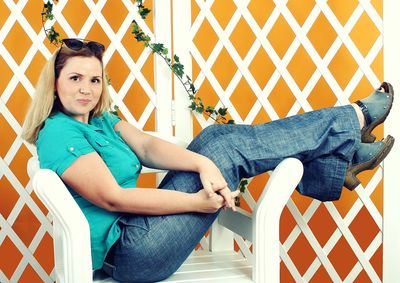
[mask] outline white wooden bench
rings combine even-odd
[[[289,158],[282,161],[273,172],[252,214],[247,213],[239,208],[238,212],[222,211],[213,226],[210,233],[210,251],[194,251],[175,274],[163,282],[258,282],[262,283],[273,282],[279,282],[280,261],[279,252],[280,243],[279,238],[279,220],[283,209],[301,178],[303,173],[303,165],[298,159]],[[56,281],[66,283],[107,282],[116,282],[100,271],[92,272],[89,226],[84,215],[64,184],[55,172],[47,169],[40,169],[37,157],[33,156],[28,163],[28,174],[33,179],[32,183],[34,191],[49,211],[53,224],[53,229],[55,268],[54,272]],[[253,243],[253,256],[246,258],[239,252],[233,251],[233,232],[241,236]],[[173,137],[164,137],[157,134],[151,133],[181,146],[186,144]],[[161,172],[158,170],[143,168],[142,172]]]

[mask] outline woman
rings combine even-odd
[[[93,269],[103,269],[116,280],[124,281],[145,282],[161,280],[171,275],[189,255],[216,217],[220,209],[224,207],[235,209],[234,199],[239,193],[233,190],[242,178],[251,177],[272,169],[285,157],[296,157],[303,162],[305,170],[304,175],[298,187],[300,193],[325,201],[338,199],[343,185],[352,191],[360,182],[356,176],[359,172],[374,168],[386,157],[393,145],[394,139],[390,136],[376,143],[371,131],[384,121],[390,110],[393,100],[393,90],[390,84],[384,82],[380,88],[367,98],[350,105],[319,110],[260,125],[215,125],[206,128],[196,137],[186,150],[146,134],[108,112],[110,105],[102,59],[104,48],[100,43],[83,41],[76,39],[64,39],[63,44],[47,63],[40,77],[32,104],[24,125],[23,137],[29,142],[36,144],[41,167],[55,171],[65,183],[84,213],[90,226]],[[156,191],[136,187],[136,181],[142,165],[170,170]]]

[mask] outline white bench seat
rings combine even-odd
[[[171,277],[161,282],[178,283],[189,282],[194,283],[198,282],[205,283],[226,282],[232,283],[236,282],[241,283],[252,282],[252,264],[238,252],[232,251],[225,251],[213,252],[201,250],[193,252],[180,268]],[[96,271],[94,277],[95,282],[108,283],[116,282],[109,278],[106,274],[101,271]]]
[[[235,282],[234,279],[238,282],[252,282],[252,263],[239,253],[234,251],[225,251],[213,252],[200,250],[202,251],[194,251],[192,254],[178,270],[175,274],[163,282]]]

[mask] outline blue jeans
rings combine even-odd
[[[193,140],[188,149],[206,156],[216,164],[232,189],[236,189],[241,179],[254,176],[275,168],[279,162],[288,157],[297,157],[304,165],[304,174],[298,188],[299,193],[324,201],[335,200],[340,197],[346,170],[360,144],[360,127],[355,111],[351,105],[323,109],[259,125],[230,125],[220,124],[207,127]],[[153,282],[167,278],[176,271],[197,245],[218,214],[187,213],[161,216],[153,216],[126,214],[119,221],[122,231],[121,237],[109,252],[104,270],[116,280],[127,282]],[[191,193],[196,192],[202,187],[198,174],[190,172],[170,171],[160,184],[160,188],[177,190]]]

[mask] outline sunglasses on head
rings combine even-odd
[[[89,41],[84,39],[66,38],[67,39],[62,39],[62,43],[60,48],[59,48],[55,58],[54,71],[57,78],[59,74],[57,70],[57,61],[60,53],[64,45],[70,49],[74,51],[78,51],[82,49],[82,48],[86,48],[90,50],[96,57],[101,58],[103,53],[105,50],[105,48],[103,44],[93,41]]]
[[[60,50],[64,45],[67,47],[72,50],[77,51],[81,50],[84,47],[88,48],[91,51],[95,54],[98,55],[102,54],[105,50],[105,48],[103,44],[93,41],[89,41],[84,39],[66,38],[67,39],[62,39],[62,44]]]

